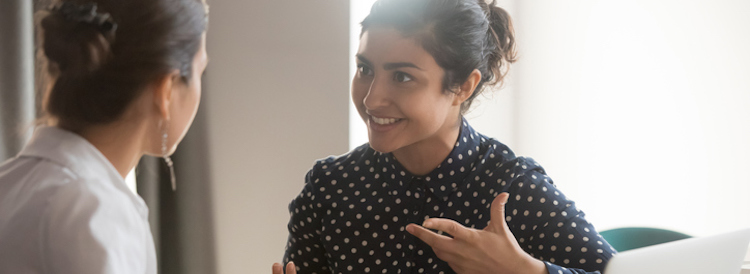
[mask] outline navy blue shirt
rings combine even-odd
[[[456,145],[445,160],[435,170],[424,176],[411,175],[390,153],[380,153],[365,144],[344,155],[319,160],[307,174],[305,188],[290,204],[289,238],[283,262],[294,261],[300,273],[455,273],[448,264],[437,257],[429,246],[405,230],[406,225],[412,223],[421,224],[425,219],[435,217],[449,218],[469,227],[481,229],[487,226],[490,220],[490,207],[494,198],[501,192],[508,192],[510,197],[506,207],[506,220],[511,231],[526,252],[546,263],[549,273],[582,273],[602,271],[615,251],[596,231],[580,210],[557,189],[542,167],[530,158],[516,157],[508,147],[497,141],[475,132],[464,119]]]

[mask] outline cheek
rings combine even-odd
[[[402,98],[401,102],[402,102],[400,109],[407,115],[418,121],[426,126],[441,122],[444,118],[450,107],[450,102],[446,100],[443,96],[411,96],[408,98]]]
[[[363,84],[353,83],[352,86],[351,94],[354,105],[360,110],[361,110],[363,106],[363,102],[367,92]]]
[[[407,110],[410,112],[406,115],[412,116],[412,121],[415,121],[420,131],[424,130],[431,131],[435,128],[439,126],[441,120],[441,113],[438,111],[437,106],[425,104],[421,104],[416,106],[411,107]]]
[[[192,88],[190,94],[192,100],[194,112],[196,111],[200,102],[200,100],[202,92],[202,81],[198,80],[196,81],[195,82],[193,90]]]
[[[197,112],[201,94],[200,81],[195,81],[186,89],[180,90],[176,90],[180,97],[176,98],[174,114],[177,116],[172,118],[177,126],[176,130],[181,131],[185,131],[189,126]],[[184,132],[178,132],[180,135]]]

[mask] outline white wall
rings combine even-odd
[[[250,1],[210,0],[210,22],[207,45],[210,61],[204,93],[207,100],[200,111],[207,111],[216,235],[218,273],[269,273],[271,264],[282,259],[287,233],[286,226],[288,219],[287,204],[302,189],[304,176],[316,159],[346,152],[348,140],[348,0],[300,1],[256,0]]]
[[[522,56],[517,66],[518,131],[516,152],[534,157],[545,167],[561,188],[579,204],[600,229],[637,225],[665,227],[696,235],[710,234],[750,226],[750,179],[746,176],[750,162],[750,31],[750,1],[669,1],[629,0],[620,1],[518,1],[516,22]]]
[[[518,133],[515,129],[517,125],[517,117],[519,112],[518,105],[518,73],[516,65],[512,65],[510,70],[506,77],[502,86],[495,87],[485,90],[483,94],[476,98],[472,104],[472,108],[464,116],[476,130],[485,135],[496,139],[505,144],[511,148],[517,147],[518,141]],[[514,23],[518,14],[516,0],[497,0],[496,3],[508,12]]]

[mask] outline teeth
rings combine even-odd
[[[398,119],[392,118],[380,118],[372,116],[371,116],[373,121],[378,124],[382,125],[386,125],[394,123],[399,120]]]

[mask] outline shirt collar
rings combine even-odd
[[[37,129],[29,142],[22,150],[19,154],[19,157],[37,157],[45,159],[58,164],[73,171],[76,175],[82,178],[96,178],[101,180],[101,182],[112,182],[113,186],[119,190],[124,192],[140,206],[139,210],[147,212],[145,204],[141,198],[130,191],[121,175],[106,157],[94,146],[84,138],[72,132],[55,127],[45,126]]]
[[[416,176],[410,173],[400,164],[391,153],[377,153],[377,161],[382,168],[395,170],[392,174],[392,178],[384,178],[386,181],[399,182],[399,186],[403,186],[415,180],[423,180],[427,189],[441,199],[446,199],[451,193],[455,192],[472,170],[479,156],[480,143],[484,137],[475,131],[463,117],[462,119],[460,132],[454,147],[450,153],[437,168],[436,168],[428,174],[423,176]]]

